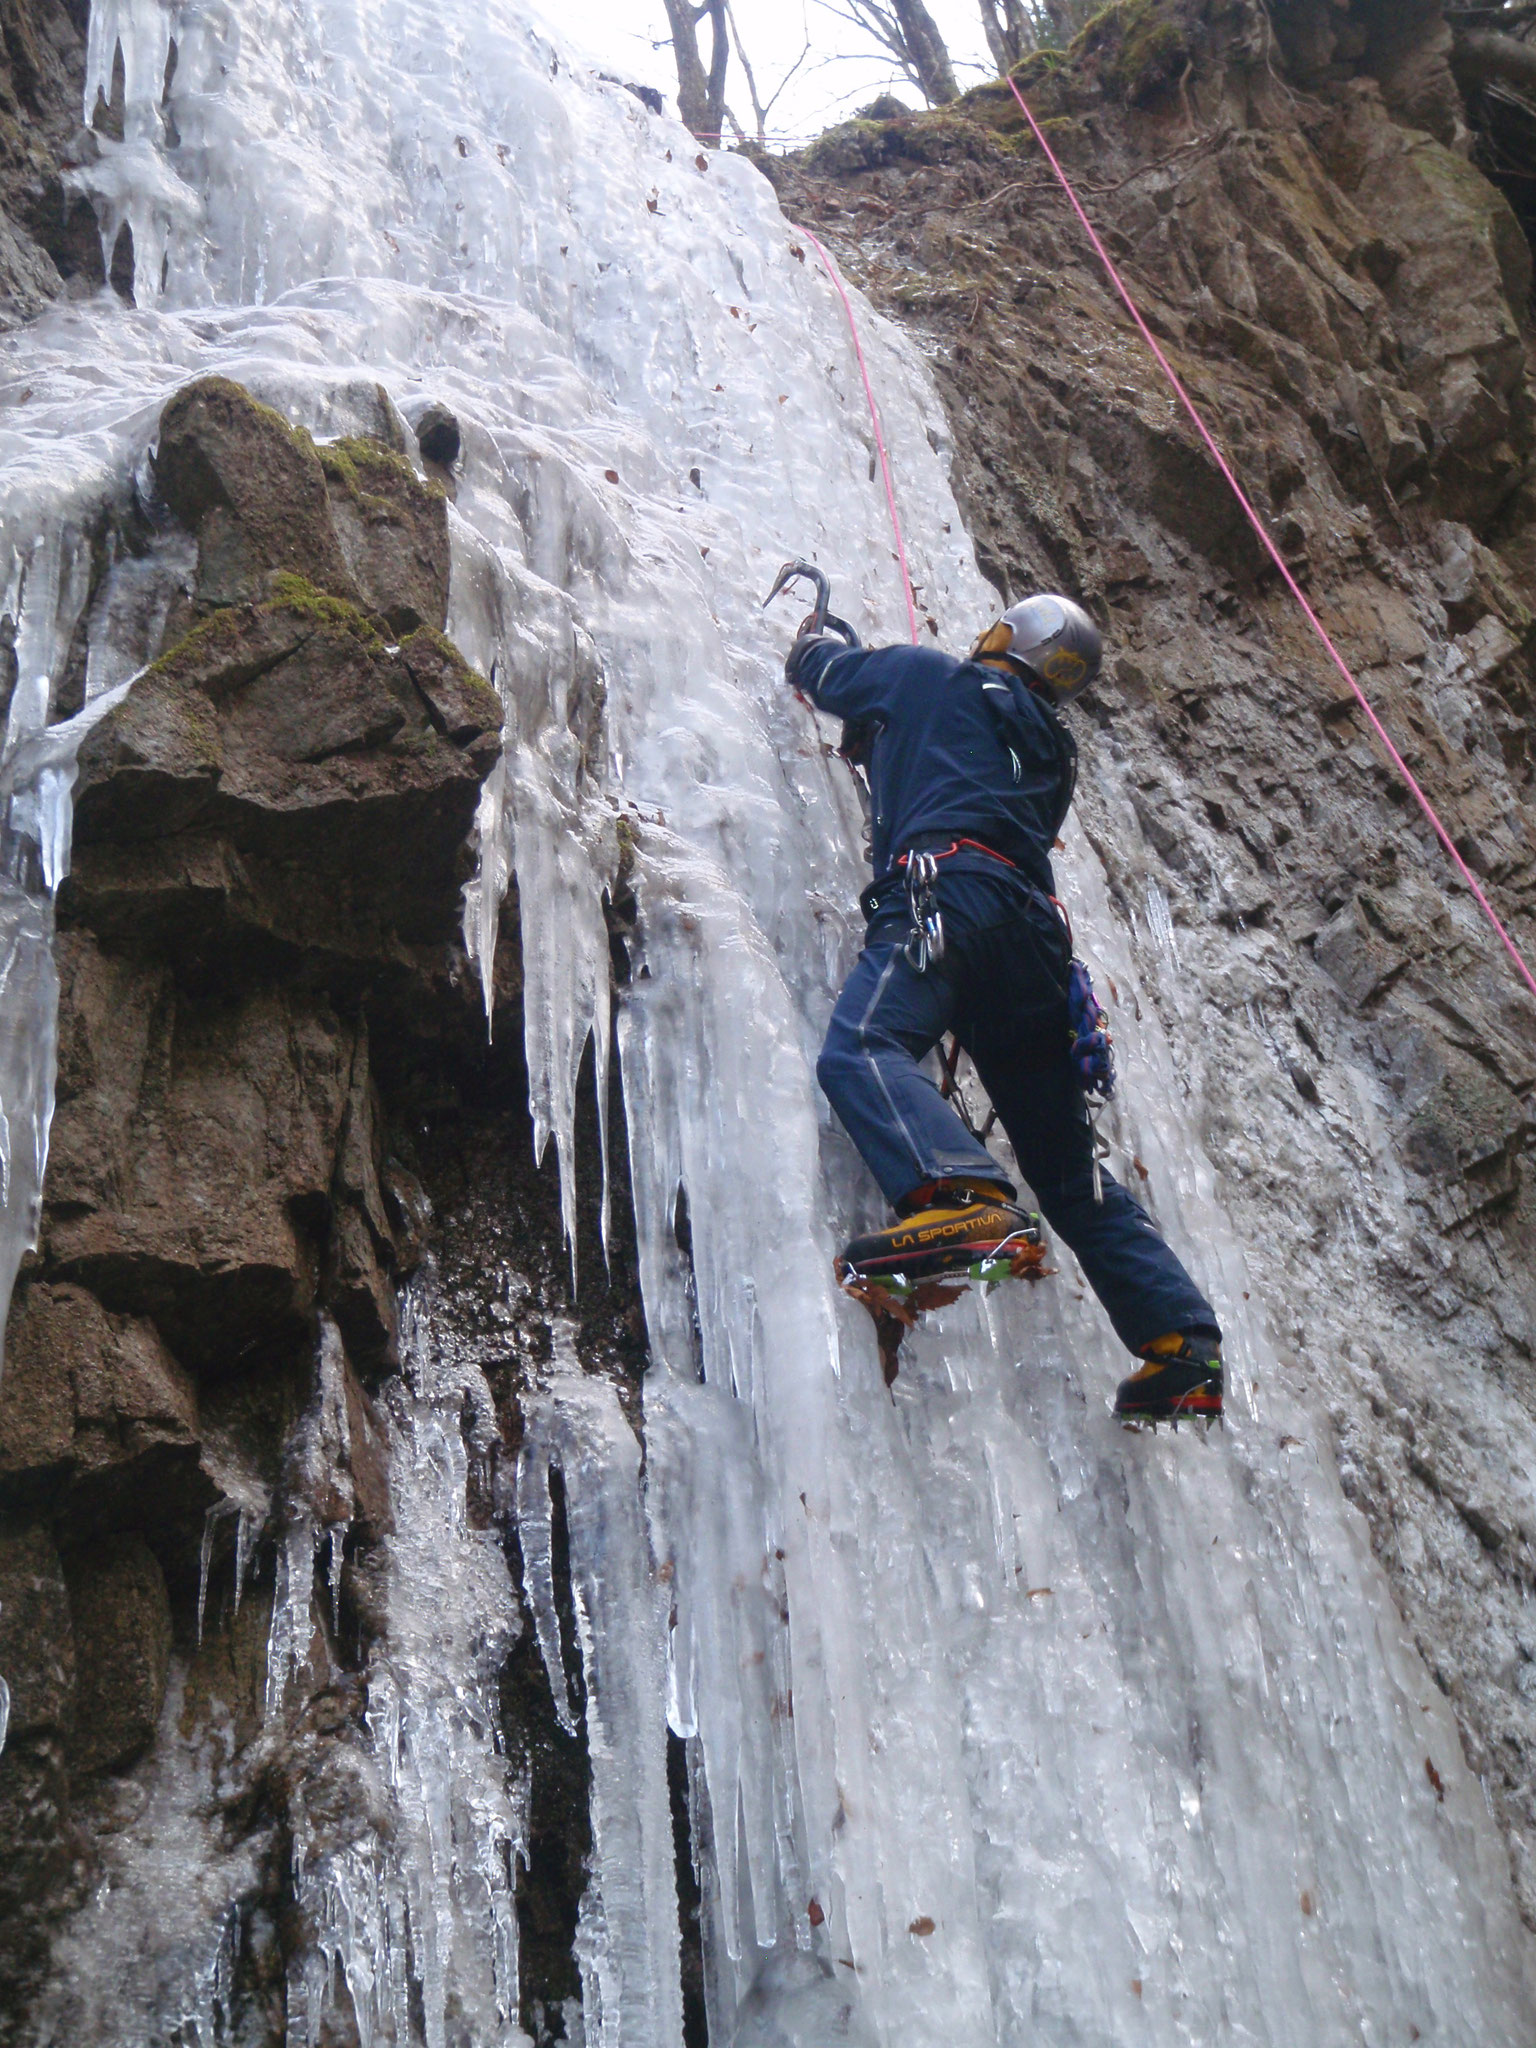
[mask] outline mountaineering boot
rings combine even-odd
[[[1223,1369],[1218,1340],[1208,1336],[1175,1332],[1144,1346],[1141,1355],[1147,1362],[1118,1386],[1114,1413],[1126,1421],[1175,1421],[1186,1418],[1220,1419],[1223,1405]]]
[[[901,1299],[916,1292],[923,1284],[945,1279],[990,1281],[1014,1277],[1037,1267],[1044,1255],[1038,1218],[1009,1200],[1000,1184],[938,1182],[909,1199],[908,1212],[887,1228],[851,1240],[837,1263],[843,1285],[864,1283]]]

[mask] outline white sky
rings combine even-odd
[[[824,0],[733,0],[736,18],[763,100],[768,100],[809,39],[815,47],[769,114],[770,137],[804,139],[871,100],[895,80],[895,66],[870,53],[874,46],[830,11]],[[661,88],[675,113],[675,79],[662,0],[567,0],[565,7],[548,9],[548,18],[559,20],[574,47],[614,75]],[[962,88],[993,72],[982,30],[978,0],[929,0],[929,5],[950,50]],[[749,94],[733,53],[726,99],[749,132],[752,126]],[[909,105],[922,105],[915,89],[899,81],[893,88]],[[708,27],[703,42],[707,61]]]

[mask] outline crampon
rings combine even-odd
[[[1176,1428],[1183,1420],[1208,1425],[1223,1419],[1224,1374],[1218,1341],[1174,1332],[1146,1347],[1143,1364],[1118,1387],[1113,1410],[1123,1426],[1135,1430],[1154,1429],[1164,1422]]]
[[[988,1291],[1010,1279],[1040,1280],[1055,1271],[1044,1264],[1048,1253],[1036,1225],[1026,1225],[982,1255],[940,1277],[909,1278],[901,1273],[864,1274],[844,1256],[837,1260],[834,1273],[842,1290],[865,1307],[874,1322],[883,1374],[887,1387],[893,1386],[899,1367],[899,1350],[907,1331],[915,1327],[921,1315],[957,1302],[972,1282],[982,1284]]]

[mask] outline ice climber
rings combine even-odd
[[[966,1273],[1032,1225],[996,1160],[966,1127],[919,1063],[951,1031],[972,1060],[1047,1223],[1073,1250],[1123,1342],[1145,1362],[1118,1386],[1115,1408],[1122,1417],[1158,1420],[1221,1414],[1223,1377],[1215,1313],[1133,1196],[1096,1163],[1080,1065],[1084,1020],[1065,917],[1057,905],[1050,854],[1073,797],[1078,756],[1056,709],[1091,684],[1103,656],[1100,634],[1084,610],[1066,598],[1043,594],[1011,606],[961,661],[930,647],[859,648],[807,621],[787,656],[785,677],[818,708],[845,720],[845,747],[869,774],[874,880],[860,898],[868,922],[863,951],[837,1003],[818,1064],[819,1081],[899,1220],[850,1243],[842,1260],[860,1282],[899,1273],[904,1283]]]

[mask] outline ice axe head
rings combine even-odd
[[[820,634],[826,629],[830,596],[830,582],[825,573],[815,566],[800,560],[790,560],[781,567],[768,594],[763,603],[765,607],[797,578],[808,579],[816,589],[816,602],[806,630]]]

